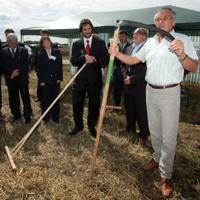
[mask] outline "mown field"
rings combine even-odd
[[[37,80],[34,72],[30,72],[30,91],[33,110],[34,115],[31,124],[25,125],[23,119],[15,123],[11,123],[9,120],[11,116],[8,105],[6,88],[3,84],[3,113],[5,118],[5,122],[1,123],[0,130],[1,137],[0,140],[0,199],[3,200],[157,200],[163,199],[158,185],[160,181],[158,169],[152,172],[145,172],[142,167],[145,162],[149,160],[152,150],[150,142],[144,147],[134,144],[130,142],[129,136],[119,136],[119,131],[125,127],[125,122],[124,109],[118,113],[107,113],[105,118],[95,173],[93,179],[89,179],[90,169],[91,171],[92,154],[95,140],[90,135],[86,125],[87,113],[86,107],[84,116],[85,128],[81,133],[70,137],[69,132],[73,125],[71,98],[71,90],[69,89],[61,99],[61,122],[59,125],[52,122],[47,124],[41,123],[14,159],[18,168],[16,173],[13,172],[7,159],[4,148],[6,142],[10,148],[13,148],[19,141],[30,129],[41,115],[39,103],[34,101],[36,98],[36,84]],[[198,86],[192,87],[185,84],[187,95],[182,98],[181,115],[177,151],[174,168],[173,184],[175,190],[171,199],[178,200],[200,200],[200,125],[196,124],[200,121],[200,89]],[[66,65],[62,87],[72,78]]]

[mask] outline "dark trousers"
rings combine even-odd
[[[38,102],[39,101],[43,100],[42,99],[41,89],[39,81],[38,80],[37,86],[37,90],[36,93]]]
[[[8,80],[7,83],[9,98],[9,103],[11,111],[14,117],[18,118],[21,117],[20,104],[20,95],[23,103],[23,114],[25,118],[29,118],[31,116],[32,112],[30,100],[29,90],[28,85],[28,78],[26,79],[22,79],[19,78],[15,80]]]
[[[75,125],[81,128],[83,128],[83,117],[84,101],[86,94],[87,93],[89,101],[88,102],[88,117],[87,121],[88,127],[95,127],[98,119],[99,114],[100,102],[101,86],[96,87],[96,86],[92,84],[88,84],[90,85],[86,87],[81,89],[81,91],[78,86],[78,84],[75,88],[74,87],[72,92],[73,108],[73,114]]]
[[[59,94],[60,90],[60,84],[47,84],[44,86],[40,86],[41,90],[41,103],[42,113],[44,113],[50,105],[55,99]],[[58,100],[43,119],[45,121],[49,121],[51,117],[53,121],[59,122],[60,103],[60,101]]]
[[[121,99],[124,89],[123,80],[123,76],[121,72],[121,69],[118,67],[117,67],[114,69],[112,82],[113,88],[113,101],[115,106],[119,106],[120,104]]]
[[[0,110],[1,112],[2,104],[2,97],[1,84],[1,73],[0,76]]]
[[[149,134],[148,124],[146,106],[146,99],[145,95],[139,95],[125,94],[125,105],[126,113],[127,127],[127,131],[130,132],[136,132],[136,120],[138,124],[140,130],[139,137],[144,138]]]

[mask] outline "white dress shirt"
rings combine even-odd
[[[179,83],[183,80],[184,73],[184,69],[181,63],[175,53],[169,51],[168,47],[169,47],[170,42],[166,39],[164,38],[160,43],[156,35],[152,38],[148,39],[148,40],[141,49],[135,56],[143,62],[145,62],[146,60],[147,68],[146,76],[145,78],[147,82],[153,85],[167,85]],[[198,60],[198,57],[191,40],[188,36],[178,33],[174,32],[174,30],[170,32],[176,39],[180,39],[183,42],[184,46],[184,50],[187,55],[193,59]]]
[[[145,42],[138,44],[133,43],[131,48],[133,49],[131,53],[131,56],[135,56],[138,51],[139,51],[141,47]]]
[[[88,39],[90,47],[91,49],[92,39],[93,36],[89,37],[91,38],[87,38],[83,37],[84,42],[84,46],[86,49],[87,41]]]
[[[13,53],[12,49],[14,49],[14,53],[16,53],[17,49],[18,48],[9,48],[10,52]]]

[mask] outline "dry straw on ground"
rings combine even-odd
[[[161,192],[157,186],[159,181],[159,172],[156,170],[152,172],[145,172],[142,168],[143,163],[148,160],[152,152],[150,142],[143,148],[129,141],[129,136],[118,136],[119,130],[124,128],[125,122],[125,117],[123,111],[119,113],[107,113],[106,115],[103,134],[101,140],[94,178],[89,180],[94,140],[90,135],[86,126],[82,133],[72,137],[68,133],[73,124],[72,116],[71,97],[70,91],[62,98],[61,105],[61,121],[60,126],[51,122],[47,124],[42,123],[35,131],[19,153],[17,155],[15,159],[18,169],[16,174],[12,172],[5,154],[3,141],[0,142],[0,199],[3,200],[104,200],[153,200],[162,199]],[[200,126],[188,122],[197,120],[199,111],[199,95],[198,102],[195,106],[195,110],[191,111],[187,105],[188,101],[187,98],[183,99],[183,107],[178,140],[178,148],[176,156],[174,178],[173,176],[175,190],[172,199],[179,200],[192,199],[190,200],[200,199],[200,149],[194,146],[194,141],[199,141],[200,135]],[[31,125],[25,125],[22,120],[13,124],[9,122],[10,113],[7,102],[6,87],[3,88],[4,94],[4,106],[3,110],[6,122],[1,127],[1,135],[3,135],[9,147],[13,147],[30,128],[39,117],[40,113],[39,104],[34,102],[36,81],[34,73],[31,73],[31,90],[30,90],[34,112],[34,116]],[[69,72],[65,70],[65,83],[70,79]],[[186,109],[190,119],[184,112]],[[191,105],[193,100],[189,99]]]

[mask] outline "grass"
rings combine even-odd
[[[94,144],[94,140],[90,135],[86,126],[83,132],[72,137],[68,134],[73,125],[71,98],[71,92],[69,89],[61,100],[61,121],[60,126],[51,122],[47,124],[41,123],[14,159],[18,168],[17,173],[13,173],[5,155],[3,140],[0,141],[0,200],[109,200],[155,200],[162,199],[161,193],[157,185],[160,179],[158,170],[147,172],[142,169],[142,165],[148,160],[152,152],[150,141],[144,148],[130,142],[128,136],[118,136],[119,130],[124,128],[125,124],[125,120],[124,111],[118,113],[107,113],[104,122],[104,129],[102,134],[96,166],[95,174],[92,180],[89,179]],[[190,97],[182,99],[181,114],[177,151],[175,162],[173,182],[175,190],[172,199],[177,200],[200,200],[200,150],[194,146],[194,141],[199,141],[200,135],[200,125],[191,124],[198,119],[200,106],[199,99],[200,95],[195,93],[199,90],[190,89]],[[5,86],[3,86],[3,112],[5,116],[5,123],[1,124],[1,133],[4,137],[9,147],[13,148],[33,125],[40,116],[40,108],[38,103],[34,102],[36,90],[36,77],[34,72],[31,72],[30,79],[30,91],[34,116],[31,125],[25,125],[22,120],[15,123],[9,123],[9,117],[11,116],[7,101],[7,91]],[[70,79],[68,67],[65,66],[64,79],[63,87]],[[86,124],[87,105],[85,108],[84,123]]]

